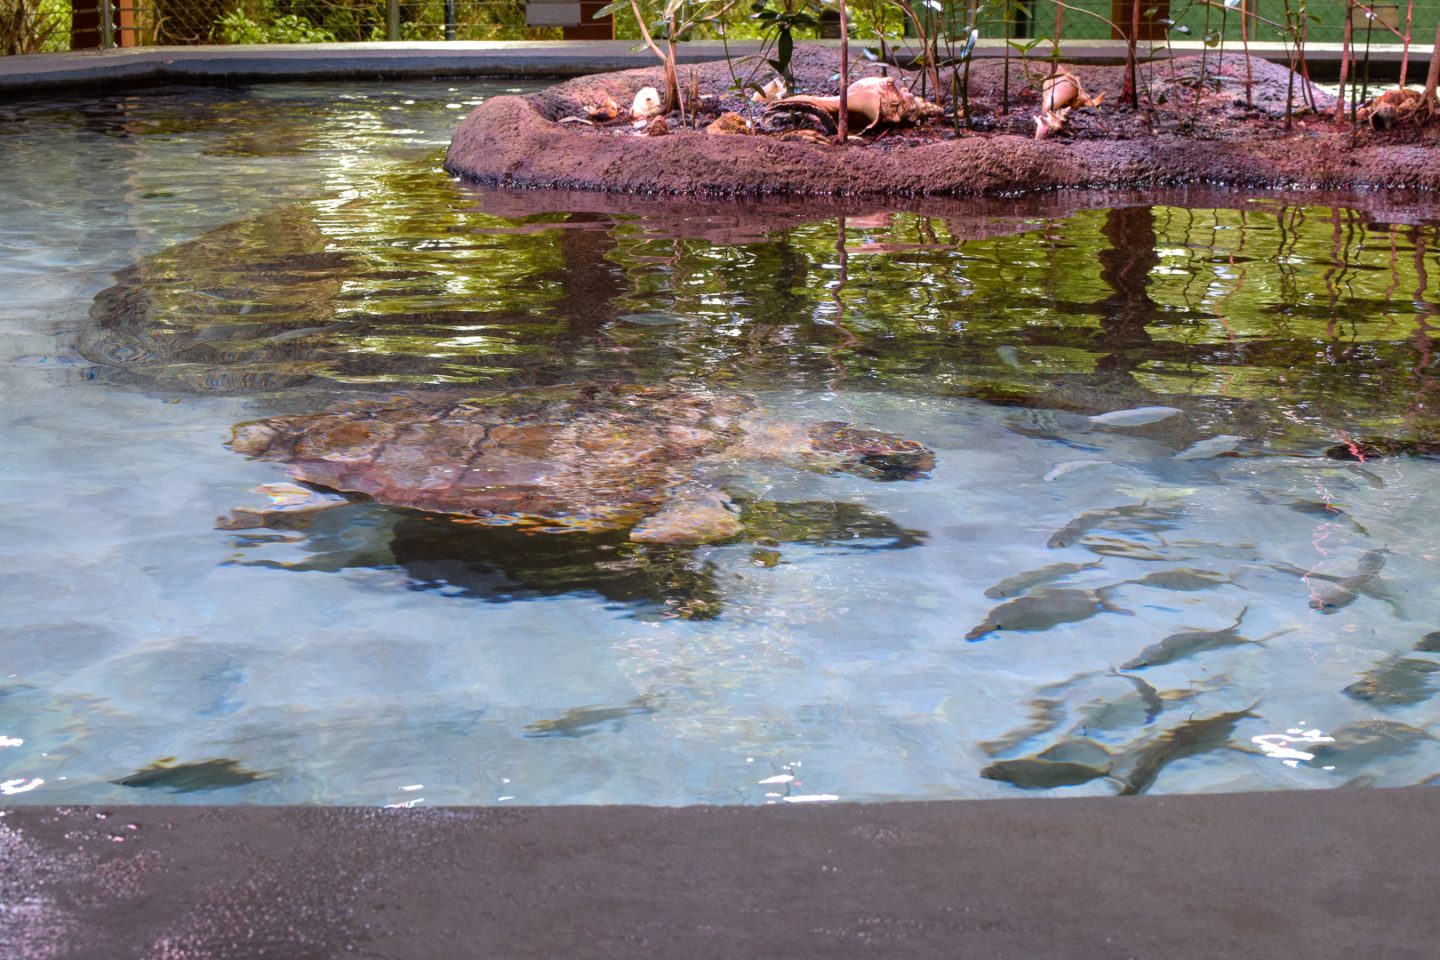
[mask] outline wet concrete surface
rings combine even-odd
[[[1434,829],[1440,793],[1427,787],[1395,789],[1170,797],[682,808],[609,807],[388,809],[247,807],[9,808],[0,816],[0,955],[9,960],[229,960],[357,957],[390,960],[469,958],[1023,958],[1027,960],[1117,958],[1433,958],[1440,942],[1440,844]]]

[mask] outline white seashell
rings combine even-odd
[[[776,76],[764,85],[761,90],[754,92],[751,97],[752,101],[759,102],[768,102],[783,99],[789,95],[789,89],[783,77]]]
[[[663,103],[661,95],[655,87],[646,87],[638,91],[633,101],[630,112],[633,118],[640,119],[651,117],[660,114]]]
[[[1183,412],[1178,408],[1163,406],[1146,406],[1101,414],[1088,418],[1092,423],[1103,426],[1126,427],[1145,425],[1167,419]]]

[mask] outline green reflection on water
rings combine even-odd
[[[728,222],[687,221],[680,203],[665,218],[624,213],[488,213],[484,196],[429,171],[388,171],[366,193],[294,204],[142,259],[98,297],[82,352],[128,375],[182,390],[246,391],[305,386],[450,383],[513,385],[583,378],[646,380],[683,376],[743,386],[875,387],[1087,412],[1145,403],[1181,403],[1202,425],[1259,438],[1331,436],[1349,431],[1430,432],[1433,391],[1430,281],[1436,224],[1388,224],[1361,210],[1224,197],[1210,206],[1141,205],[1017,217],[900,212],[765,224],[763,213],[743,208]]]

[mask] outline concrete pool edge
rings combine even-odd
[[[1432,893],[1440,884],[1440,842],[1431,828],[1440,792],[1413,788],[1121,798],[984,800],[768,807],[578,807],[387,809],[304,807],[10,807],[0,817],[0,846],[7,864],[0,885],[0,954],[15,958],[284,957],[462,958],[467,957],[765,957],[1208,958],[1429,957],[1440,930]]]
[[[266,45],[138,47],[0,56],[0,95],[24,95],[82,90],[112,92],[128,88],[171,83],[224,84],[310,80],[385,80],[435,78],[570,77],[655,66],[655,58],[631,40],[603,41],[424,41]],[[1064,46],[1067,63],[1114,63],[1123,61],[1123,41],[1072,41]],[[1318,77],[1338,71],[1340,44],[1308,44],[1307,61]],[[723,59],[726,50],[719,41],[691,41],[679,45],[679,62],[694,63]],[[1375,44],[1368,53],[1376,76],[1395,70],[1402,52],[1398,45]],[[1281,63],[1288,57],[1283,43],[1251,43],[1251,54]],[[975,55],[981,59],[1004,56],[1005,44],[983,41]],[[754,55],[760,49],[756,41],[736,41],[728,45],[732,56]],[[1419,42],[1411,47],[1411,61],[1422,64],[1429,55],[1429,46]],[[1203,44],[1193,42],[1172,44],[1178,54],[1199,52]],[[1157,47],[1147,52],[1154,57],[1166,56],[1166,47]],[[805,41],[812,45],[835,45],[831,42]]]

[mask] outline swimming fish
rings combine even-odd
[[[1007,782],[1023,789],[1045,789],[1082,784],[1106,776],[1109,772],[1108,767],[1098,767],[1072,762],[1047,760],[1039,758],[1021,758],[1012,760],[1000,761],[983,768],[980,773],[981,778]]]
[[[1232,435],[1218,435],[1207,439],[1196,442],[1175,455],[1174,459],[1183,461],[1214,458],[1233,453],[1245,438]]]
[[[1343,693],[1355,699],[1369,701],[1381,706],[1415,704],[1430,698],[1435,693],[1430,684],[1430,675],[1440,671],[1440,664],[1419,658],[1393,657],[1365,673],[1354,683],[1344,688]]]
[[[1115,557],[1144,562],[1169,562],[1190,559],[1190,555],[1182,554],[1171,554],[1168,545],[1158,549],[1143,543],[1119,537],[1109,537],[1093,535],[1086,537],[1080,545],[1083,549],[1103,557]]]
[[[1299,514],[1304,514],[1308,517],[1324,517],[1328,520],[1343,520],[1356,529],[1355,533],[1368,538],[1369,532],[1359,521],[1331,502],[1320,499],[1293,499],[1284,505]]]
[[[526,725],[524,736],[537,738],[558,736],[573,737],[583,736],[594,732],[601,724],[631,716],[656,713],[658,697],[652,694],[646,694],[625,705],[613,707],[593,706],[568,709],[557,718],[537,721]]]
[[[1349,524],[1362,536],[1369,536],[1368,531],[1342,508],[1330,501],[1277,497],[1271,496],[1259,491],[1252,491],[1249,498],[1264,504],[1282,504],[1292,511],[1309,516],[1319,516],[1330,520],[1343,521]]]
[[[1053,729],[1064,717],[1063,700],[1047,698],[1038,698],[1030,701],[1029,717],[1030,723],[1012,731],[995,740],[981,742],[979,746],[988,754],[993,756],[1010,750],[1032,737]]]
[[[1114,675],[1130,682],[1135,688],[1146,708],[1145,721],[1146,726],[1153,722],[1165,706],[1164,699],[1155,687],[1142,678],[1112,670]]]
[[[983,778],[1006,782],[1023,789],[1047,789],[1081,784],[1108,775],[1111,767],[1109,754],[1103,747],[1089,740],[1061,741],[1033,757],[1000,761],[983,768],[979,774]]]
[[[1233,736],[1236,726],[1243,719],[1255,716],[1253,712],[1256,703],[1243,710],[1225,713],[1201,720],[1191,719],[1146,741],[1136,749],[1125,756],[1116,766],[1123,771],[1113,776],[1121,785],[1120,795],[1135,795],[1143,793],[1151,787],[1165,766],[1179,759],[1225,747]]]
[[[1144,425],[1161,421],[1182,413],[1181,409],[1165,406],[1145,406],[1116,411],[1089,417],[1090,422],[1099,426],[1118,427],[1131,427]]]
[[[1311,591],[1310,607],[1324,613],[1331,613],[1353,602],[1362,591],[1374,593],[1372,582],[1386,563],[1387,550],[1381,549],[1368,551],[1359,558],[1356,574],[1328,583],[1329,578],[1320,578],[1312,573],[1308,578]]]
[[[1440,631],[1433,631],[1423,636],[1414,644],[1413,649],[1420,652],[1425,652],[1440,653]]]
[[[1308,763],[1313,766],[1334,768],[1337,772],[1348,774],[1374,761],[1409,753],[1423,742],[1435,739],[1424,730],[1399,722],[1383,720],[1372,720],[1347,724],[1330,732],[1330,742],[1321,743],[1313,748],[1313,757]]]
[[[1072,546],[1088,532],[1118,520],[1134,521],[1146,526],[1164,526],[1179,516],[1179,510],[1154,507],[1143,503],[1093,510],[1080,514],[1054,533],[1046,542],[1049,548],[1062,548]]]
[[[984,591],[984,596],[994,599],[1002,599],[1016,596],[1032,587],[1052,582],[1085,570],[1099,568],[1102,564],[1101,560],[1087,563],[1059,563],[1020,573],[1002,580]]]
[[[1059,625],[1089,619],[1097,613],[1123,613],[1127,616],[1136,616],[1129,610],[1114,606],[1103,595],[1108,586],[1098,590],[1074,590],[1067,586],[1051,590],[1045,590],[999,604],[964,636],[966,640],[977,640],[997,630],[1047,630]]]
[[[1331,613],[1353,602],[1361,594],[1387,602],[1397,614],[1401,613],[1397,599],[1377,581],[1379,572],[1384,566],[1388,550],[1383,548],[1366,552],[1357,563],[1356,573],[1346,577],[1320,573],[1283,562],[1272,562],[1268,564],[1272,569],[1300,577],[1307,583],[1311,595],[1308,605],[1322,613]]]
[[[964,637],[970,641],[977,641],[993,631],[1042,631],[1063,623],[1081,621],[1102,612],[1122,613],[1133,616],[1133,612],[1111,605],[1103,595],[1106,588],[1094,591],[1068,588],[1055,588],[1010,600],[993,609],[981,623],[972,628]]]
[[[1185,631],[1169,635],[1157,643],[1146,648],[1136,657],[1121,665],[1121,670],[1136,670],[1166,664],[1208,649],[1255,642],[1240,635],[1238,629],[1248,609],[1248,604],[1240,612],[1232,625],[1224,629],[1205,631]]]
[[[120,786],[154,789],[166,789],[173,793],[186,793],[235,787],[266,779],[266,775],[246,769],[237,762],[229,759],[215,759],[176,765],[174,757],[166,757],[132,774],[112,782]]]
[[[1188,568],[1177,568],[1147,574],[1139,579],[1123,581],[1130,584],[1184,592],[1212,589],[1231,582],[1230,578],[1214,571]]]

